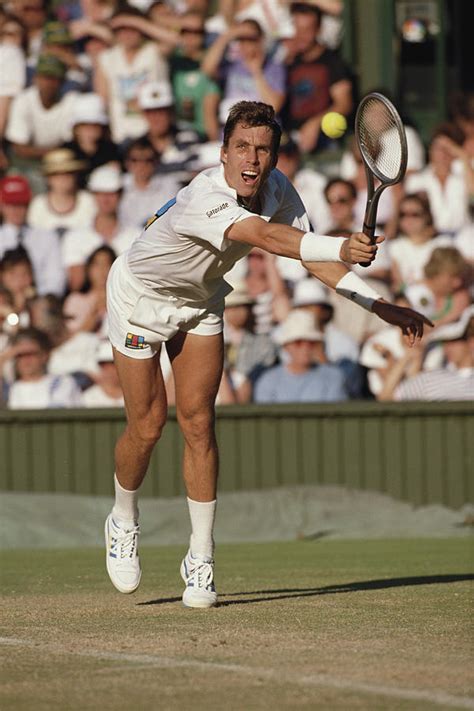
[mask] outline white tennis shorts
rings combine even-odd
[[[109,333],[109,338],[113,346],[124,355],[137,359],[153,357],[159,350],[161,343],[169,340],[180,331],[193,334],[207,336],[221,333],[223,329],[223,302],[221,307],[211,310],[187,306],[174,296],[161,295],[148,287],[132,273],[127,263],[125,253],[115,260],[109,273],[107,284],[107,306]]]

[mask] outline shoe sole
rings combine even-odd
[[[115,582],[112,575],[111,568],[109,565],[108,540],[108,525],[109,517],[107,517],[105,524],[105,533],[106,555],[106,566],[107,572],[111,581],[113,585],[117,590],[123,594],[131,594],[135,592],[140,585],[141,577],[141,569],[137,584],[132,588],[124,588]]]

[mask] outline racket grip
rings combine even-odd
[[[364,222],[363,227],[363,233],[370,237],[372,242],[372,245],[375,241],[375,225],[368,225],[368,224]],[[370,266],[372,262],[362,262],[364,263],[359,263],[359,266],[366,268]]]

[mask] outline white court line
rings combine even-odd
[[[453,708],[474,710],[474,698],[455,696],[441,691],[401,688],[342,679],[325,674],[300,675],[296,674],[285,674],[275,670],[261,667],[253,667],[223,662],[208,662],[190,659],[179,659],[147,654],[133,654],[92,650],[73,651],[64,646],[49,644],[16,638],[0,637],[0,645],[8,646],[32,648],[38,651],[71,655],[108,661],[115,661],[161,668],[194,668],[204,671],[225,671],[252,677],[264,678],[279,682],[290,683],[303,686],[321,686],[351,692],[358,692],[414,701],[424,701]]]

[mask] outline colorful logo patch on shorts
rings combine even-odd
[[[137,349],[143,349],[147,345],[145,342],[145,338],[146,337],[130,333],[127,333],[125,344],[126,348]]]

